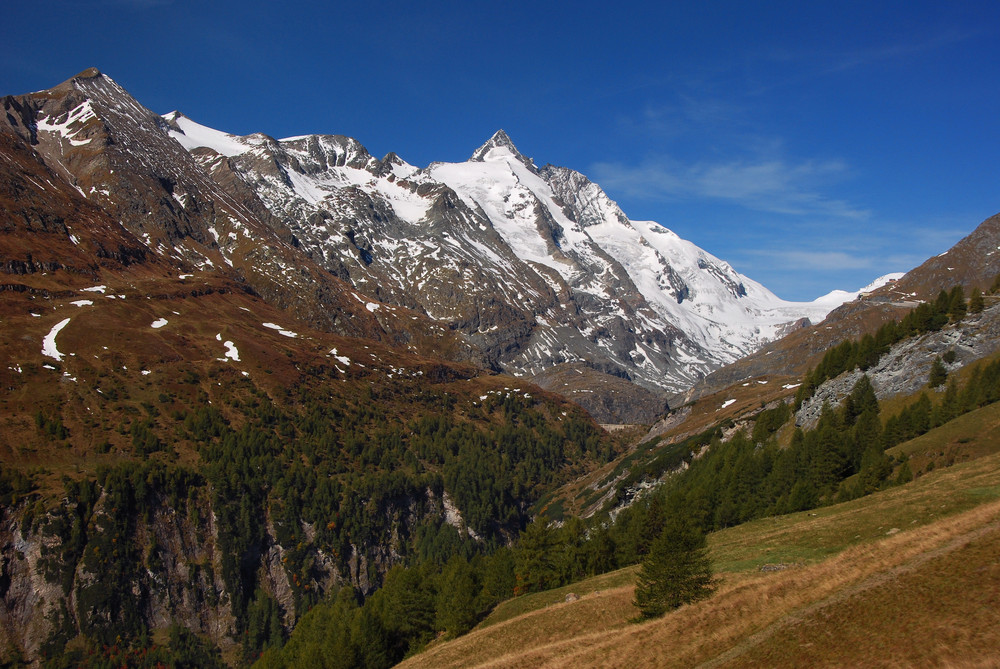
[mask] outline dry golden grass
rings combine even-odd
[[[769,637],[719,666],[733,667],[788,666],[810,666],[821,662],[827,666],[929,667],[934,666],[1000,666],[1000,560],[1000,532],[994,524],[969,537],[966,543],[963,536],[908,566],[862,584],[839,597],[798,615],[799,620],[774,630]]]
[[[516,667],[823,666],[999,666],[1000,605],[1000,456],[994,455],[931,474],[905,487],[812,513],[762,521],[716,534],[710,540],[713,559],[724,567],[715,596],[644,624],[632,624],[631,585],[592,592],[587,583],[577,584],[578,602],[537,602],[539,608],[476,630],[464,637],[435,647],[403,663],[404,667]],[[801,556],[801,560],[781,571],[760,572],[759,565],[781,555]]]

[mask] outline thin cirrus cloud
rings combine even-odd
[[[885,233],[881,236],[851,230],[841,226],[833,225],[836,234],[826,242],[826,248],[818,248],[814,240],[797,240],[784,246],[769,245],[765,247],[750,245],[741,247],[734,258],[747,267],[756,270],[771,269],[820,271],[847,272],[858,270],[871,270],[872,276],[898,271],[907,271],[919,265],[928,258],[950,248],[968,232],[958,227],[937,228],[894,221],[882,221],[876,226]],[[824,227],[831,228],[828,222]]]
[[[933,51],[969,40],[985,33],[982,29],[963,31],[951,29],[918,40],[897,42],[877,47],[836,53],[816,53],[816,62],[824,64],[817,68],[821,74],[840,72],[875,63],[900,59],[915,55]]]
[[[841,179],[848,173],[848,167],[841,161],[805,161],[792,165],[782,159],[734,160],[726,162],[685,164],[675,161],[660,159],[635,166],[603,162],[592,165],[591,172],[607,190],[635,198],[655,200],[681,200],[704,199],[733,203],[755,211],[800,216],[820,215],[862,220],[869,217],[870,211],[853,205],[846,201],[825,196],[817,187],[817,183]]]
[[[777,250],[754,249],[745,252],[786,269],[833,270],[854,270],[875,268],[879,263],[874,257],[863,255],[857,255],[842,251]]]

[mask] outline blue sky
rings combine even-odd
[[[905,271],[949,247],[1000,207],[1000,2],[748,2],[568,3],[378,2],[360,3],[146,0],[37,0],[6,6],[0,31],[0,94],[17,94],[53,86],[89,66],[99,67],[155,112],[181,111],[200,123],[233,133],[263,132],[279,137],[318,132],[353,135],[378,157],[394,150],[413,165],[464,160],[498,128],[504,128],[525,155],[581,171],[600,184],[631,218],[657,220],[788,299],[810,299],[836,288],[855,289],[888,271]]]

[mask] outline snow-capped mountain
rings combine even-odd
[[[261,133],[240,137],[200,125],[177,111],[157,117],[106,76],[90,69],[53,90],[6,100],[14,130],[33,143],[56,171],[155,252],[185,271],[227,271],[263,296],[316,323],[350,332],[380,330],[385,336],[412,345],[425,336],[436,340],[439,355],[477,362],[514,375],[540,378],[562,364],[574,368],[578,383],[563,381],[555,387],[607,420],[628,419],[595,389],[597,377],[615,377],[642,386],[643,414],[661,410],[663,397],[684,391],[704,375],[809,321],[816,322],[855,293],[836,293],[811,303],[789,303],[656,222],[631,221],[601,188],[573,169],[534,165],[501,129],[463,163],[435,163],[420,169],[391,154],[377,160],[355,139],[334,135],[313,135],[277,140]]]
[[[834,297],[811,303],[787,303],[715,257],[654,222],[632,222],[598,186],[573,170],[549,166],[539,169],[521,154],[502,129],[462,163],[435,163],[421,170],[392,155],[378,161],[353,139],[335,136],[313,136],[274,140],[261,135],[236,137],[203,127],[175,112],[166,116],[172,136],[194,153],[216,178],[231,169],[260,195],[272,214],[285,221],[304,250],[328,268],[385,301],[418,309],[458,330],[488,353],[490,362],[511,373],[533,375],[559,363],[584,362],[602,371],[625,375],[646,387],[677,393],[714,368],[742,356],[807,319],[816,322],[839,303]]]

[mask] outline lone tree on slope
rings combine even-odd
[[[675,517],[664,528],[662,532],[651,544],[650,551],[643,562],[637,579],[634,604],[640,611],[640,619],[647,619],[661,616],[668,611],[709,596],[714,590],[710,561],[707,556],[705,534],[689,520]]]

